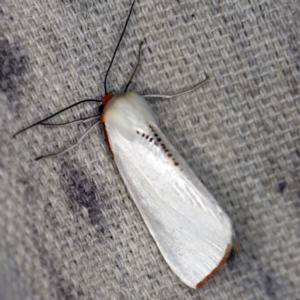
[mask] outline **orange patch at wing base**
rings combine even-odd
[[[109,149],[113,158],[114,158],[114,154],[111,148],[108,135],[105,124],[105,112],[103,112],[100,117],[100,121],[103,125],[103,128],[105,139],[107,143]]]
[[[111,148],[108,135],[105,125],[105,123],[103,123],[103,125],[104,135],[109,149],[113,158],[114,158],[114,154]]]
[[[226,261],[230,253],[231,249],[231,244],[228,244],[224,255],[222,259],[216,268],[208,275],[201,281],[196,285],[196,287],[197,289],[203,286],[208,280],[214,276],[223,265]]]
[[[111,98],[115,95],[113,94],[106,94],[106,95],[102,97],[101,101],[104,106],[105,106],[107,102],[111,99],[113,99]]]
[[[105,112],[103,112],[100,117],[100,122],[103,124],[105,124]]]

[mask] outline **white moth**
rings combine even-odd
[[[231,251],[233,239],[233,231],[230,219],[200,181],[160,129],[148,104],[142,97],[134,93],[126,93],[113,96],[106,104],[100,120],[104,125],[105,134],[117,167],[129,192],[140,212],[152,236],[165,259],[173,271],[184,283],[193,288],[199,288],[222,266]]]
[[[125,89],[125,93],[114,95],[107,93],[106,84],[107,77],[117,50],[126,28],[135,1],[133,1],[127,20],[105,77],[104,84],[105,96],[100,100],[94,99],[82,100],[56,113],[17,132],[14,136],[36,125],[64,125],[75,122],[81,122],[95,118],[99,119],[78,140],[75,144],[57,153],[38,157],[38,159],[54,156],[65,152],[79,143],[99,122],[103,123],[105,136],[118,169],[129,192],[140,212],[150,232],[166,261],[177,276],[191,288],[199,288],[219,270],[226,260],[232,248],[236,246],[232,225],[230,219],[179,154],[159,128],[153,112],[144,98],[132,92],[126,92],[137,67],[138,63]],[[99,116],[95,116],[66,123],[50,124],[45,122],[54,116],[68,109],[86,101],[93,101],[100,102],[100,121]],[[171,96],[161,95],[149,95],[143,97],[159,97],[170,98]],[[190,91],[200,86],[203,82],[188,91],[173,96],[177,96]]]

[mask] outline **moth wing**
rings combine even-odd
[[[233,236],[233,229],[229,218],[189,167],[159,128],[154,122],[145,123],[137,128],[130,128],[114,130],[108,121],[106,125],[110,147],[116,164],[124,182],[129,192],[140,212],[150,232],[166,261],[177,276],[190,287],[197,288],[206,282],[225,262],[230,252]]]

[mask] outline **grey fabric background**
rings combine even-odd
[[[62,156],[35,162],[35,156],[63,149],[84,132],[88,125],[75,125],[57,128],[36,127],[12,140],[11,135],[19,129],[81,99],[103,96],[103,78],[130,6],[130,1],[113,0],[57,1],[18,1],[2,0],[0,5],[1,133],[0,287],[1,299],[300,299],[300,161],[299,46],[300,22],[299,1],[250,0],[194,0],[182,1],[138,0],[109,78],[109,91],[118,92],[124,88],[136,60],[139,42],[145,40],[141,65],[130,89],[139,93],[175,93],[189,88],[209,74],[212,79],[200,89],[184,96],[167,100],[150,100],[163,130],[232,219],[240,248],[240,255],[231,257],[218,274],[199,290],[191,290],[175,276],[160,254],[136,208],[129,196],[110,155],[100,126],[89,135],[79,147]],[[96,104],[86,104],[58,117],[55,121],[65,121],[97,113]]]

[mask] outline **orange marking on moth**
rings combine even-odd
[[[196,287],[197,289],[201,287],[211,278],[216,274],[226,261],[230,253],[231,249],[231,244],[228,244],[224,255],[222,259],[216,268],[208,275],[201,281],[196,285]]]
[[[109,140],[107,131],[105,125],[104,121],[103,123],[103,127],[105,139],[107,143],[109,149],[113,158],[114,158],[114,154],[111,148]],[[102,119],[102,115],[103,115],[102,113],[101,117]]]
[[[108,101],[112,99],[111,98],[115,95],[111,94],[107,94],[103,96],[101,100],[102,104],[105,106]]]
[[[105,113],[102,113],[100,117],[100,121],[103,125],[105,122]]]

